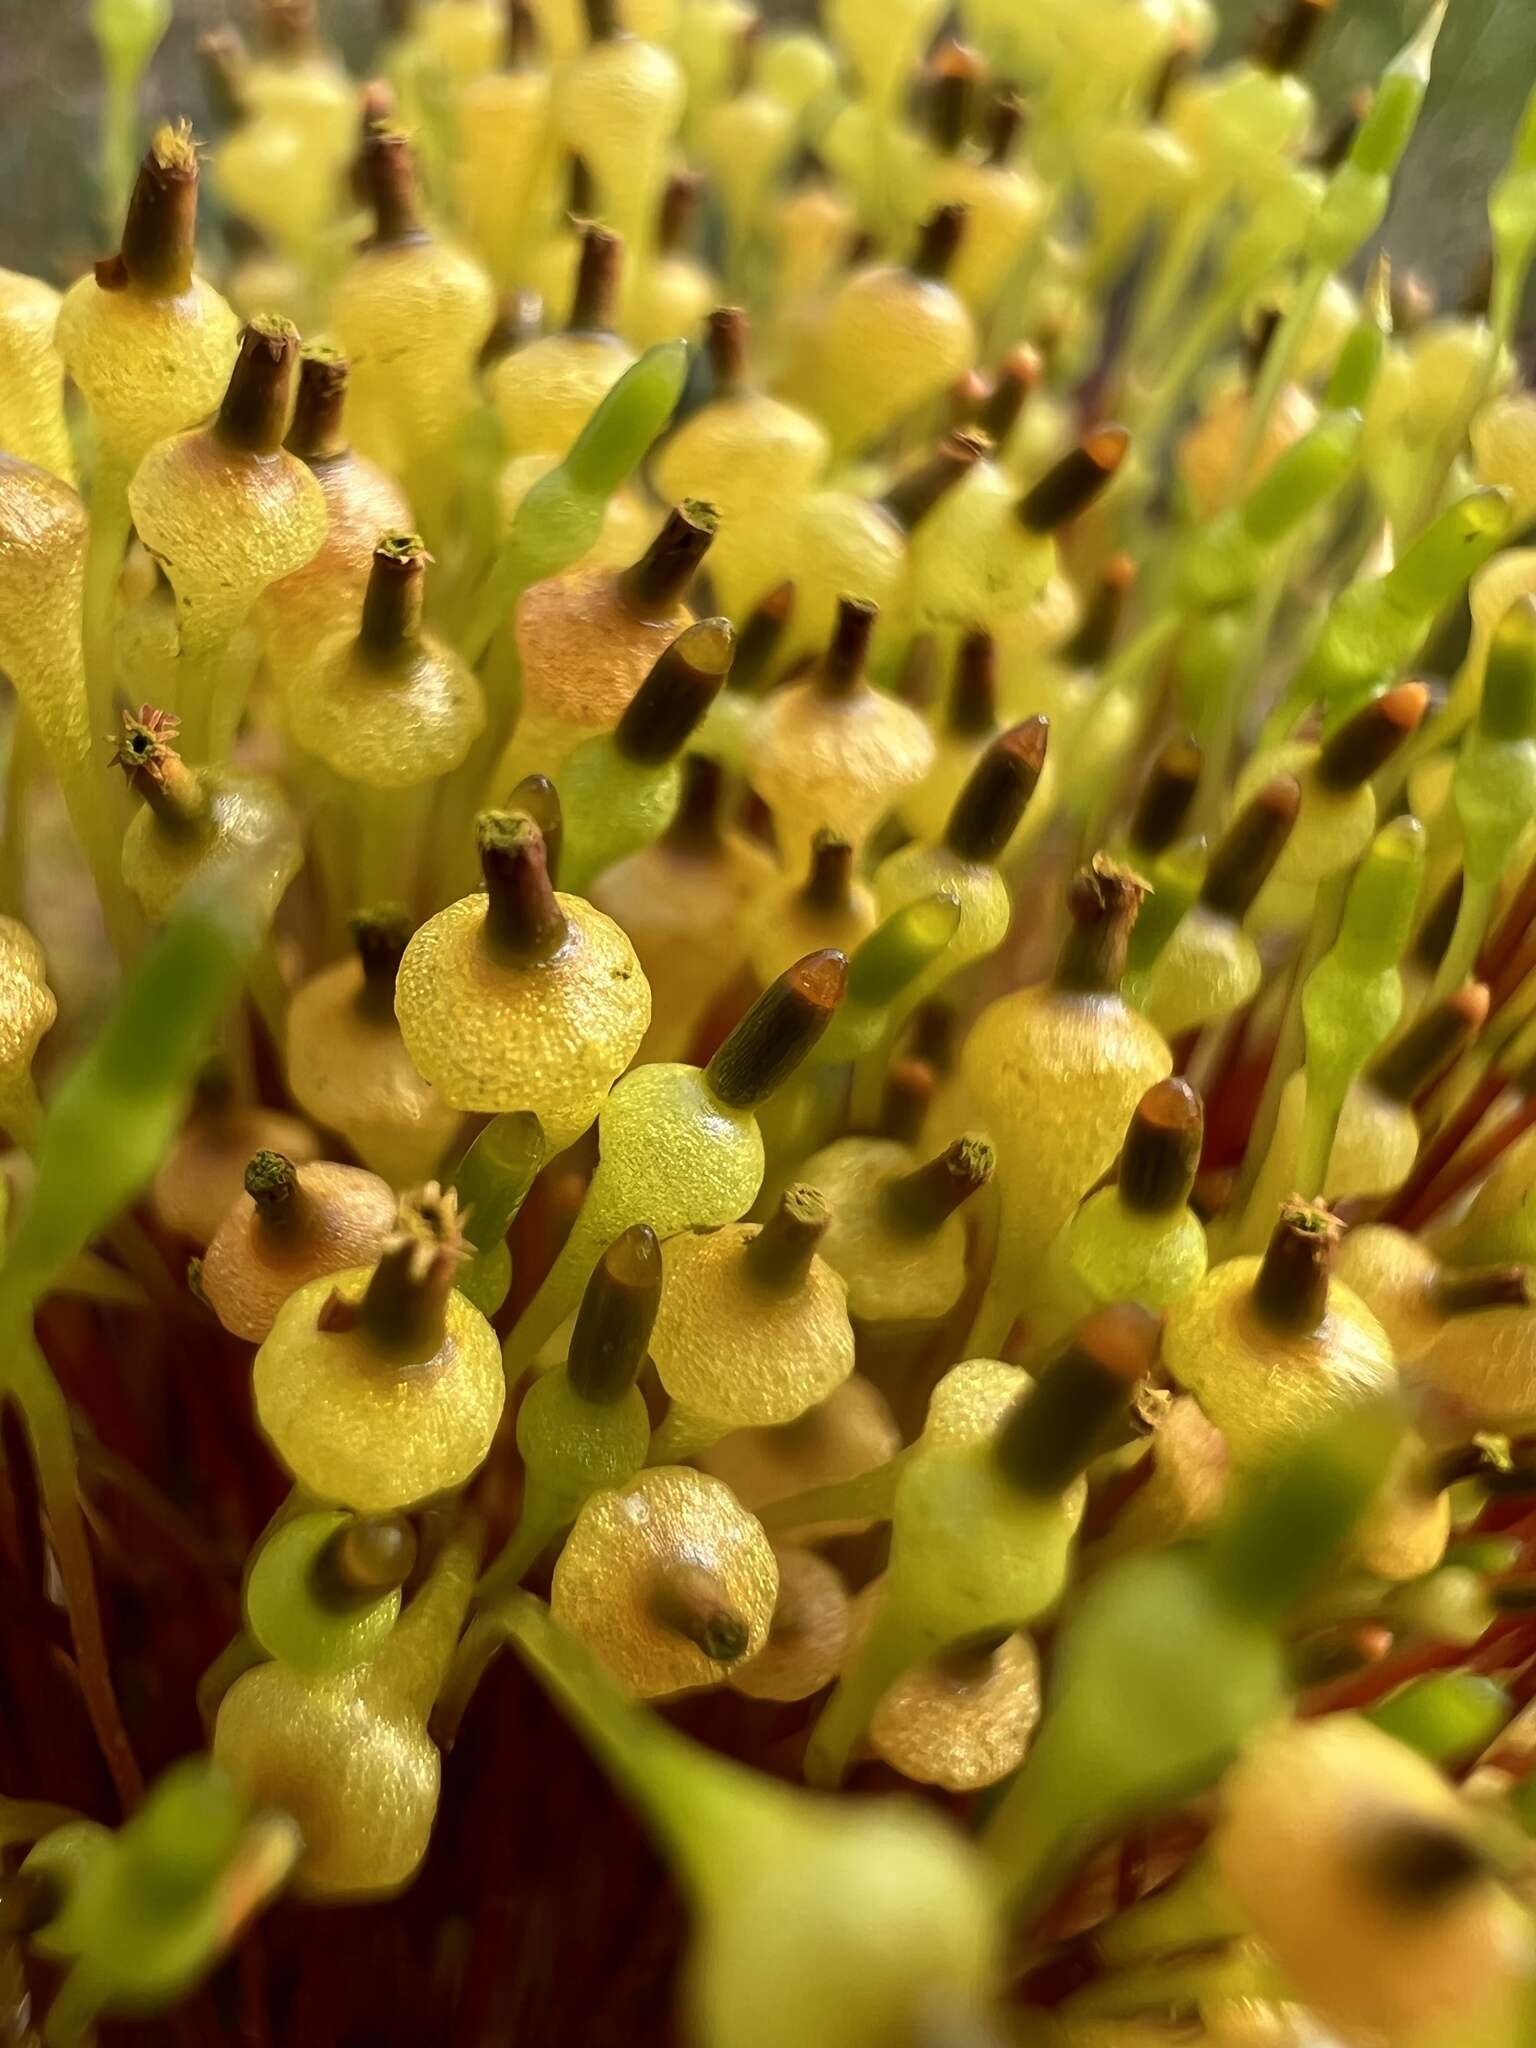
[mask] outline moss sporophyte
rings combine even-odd
[[[713,2048],[1527,2047],[1536,2018],[1531,1701],[1536,1685],[1536,559],[1536,407],[1525,374],[1536,223],[1536,91],[1502,136],[1495,18],[1408,0],[1395,56],[1364,9],[1282,0],[1244,49],[1212,0],[829,0],[814,30],[739,0],[387,0],[374,39],[307,0],[247,0],[239,24],[201,23],[208,137],[167,105],[166,0],[90,0],[103,92],[95,205],[33,276],[0,270],[0,1132],[0,2036],[60,2048],[118,2039],[319,2048],[611,2041]],[[1457,67],[1480,146],[1502,155],[1454,308],[1403,261],[1415,189],[1451,142]]]

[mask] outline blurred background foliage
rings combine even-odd
[[[1456,300],[1477,270],[1486,235],[1483,195],[1504,156],[1520,105],[1536,71],[1536,0],[1453,0],[1436,59],[1435,82],[1383,235],[1396,263],[1420,266],[1448,299]],[[98,213],[94,177],[97,77],[87,0],[0,0],[0,165],[7,200],[0,210],[0,263],[65,282],[108,244]],[[1382,64],[1424,12],[1424,0],[1340,0],[1310,69],[1328,108],[1341,109],[1354,87],[1377,76]],[[230,19],[247,29],[249,0],[176,0],[175,23],[157,61],[144,106],[144,126],[168,114],[188,113],[204,134],[212,128],[193,50],[198,34]],[[323,22],[361,77],[367,74],[382,12],[380,0],[319,0]],[[1241,48],[1261,10],[1260,0],[1219,0],[1222,50]],[[769,18],[814,18],[814,0],[762,0]]]

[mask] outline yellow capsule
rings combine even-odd
[[[669,176],[659,203],[654,249],[648,260],[631,265],[625,297],[623,332],[636,351],[697,332],[719,297],[718,280],[689,250],[690,234],[704,183],[697,174],[678,171]]]
[[[727,1682],[733,1690],[754,1699],[788,1702],[809,1698],[832,1682],[847,1652],[850,1603],[842,1577],[834,1566],[811,1550],[775,1545],[774,1554],[778,1572],[778,1593],[766,1641],[756,1657],[730,1671]]]
[[[652,992],[652,1018],[635,1056],[637,1060],[677,1060],[688,1055],[711,1002],[727,988],[745,963],[754,910],[779,873],[765,848],[742,833],[722,828],[719,815],[723,778],[715,763],[691,754],[683,763],[683,789],[675,819],[655,844],[609,867],[593,884],[590,900],[628,935]],[[700,933],[709,934],[709,945],[699,944]]]
[[[1136,1104],[1147,1089],[1170,1072],[1171,1055],[1156,1028],[1126,1006],[1118,994],[1128,940],[1143,889],[1139,879],[1100,856],[1073,880],[1067,900],[1072,926],[1051,982],[1001,997],[982,1012],[963,1047],[960,1074],[983,1127],[999,1151],[1002,1198],[1001,1234],[990,1300],[972,1340],[978,1350],[997,1350],[1028,1290],[1028,1272],[1114,1157]]]
[[[455,1109],[499,1112],[527,1109],[539,1117],[550,1156],[571,1143],[594,1119],[611,1085],[630,1063],[650,1020],[650,992],[631,943],[612,921],[579,897],[556,894],[549,882],[543,836],[525,813],[484,813],[478,830],[487,894],[461,898],[415,932],[399,966],[395,1002],[406,1046],[417,1069]]]
[[[297,1166],[271,1150],[256,1153],[246,1169],[244,1191],[221,1222],[203,1258],[200,1282],[203,1294],[227,1331],[257,1344],[267,1337],[280,1306],[297,1288],[323,1276],[374,1262],[395,1226],[397,1200],[385,1182],[363,1169],[321,1161]]]
[[[41,280],[0,268],[0,446],[16,458],[47,470],[68,484],[75,482],[75,465],[64,413],[63,390],[64,366],[54,340],[62,298]]]
[[[346,781],[373,790],[404,792],[435,782],[461,764],[485,722],[484,700],[476,676],[451,647],[421,626],[428,553],[418,536],[393,533],[377,537],[359,624],[348,618],[287,666],[282,682],[285,723],[296,745]],[[397,806],[391,821],[394,832],[406,831],[406,819]]]
[[[534,20],[526,6],[513,5],[506,15],[501,65],[470,80],[458,95],[454,111],[457,151],[453,174],[458,210],[467,234],[502,290],[519,282],[519,260],[529,237],[529,222],[550,168],[552,141],[550,129],[551,75],[537,60]]]
[[[426,0],[419,10],[416,26],[425,61],[454,84],[463,85],[491,71],[502,53],[506,32],[506,10],[500,0]],[[551,0],[540,0],[539,14],[542,23],[551,12]]]
[[[993,1164],[991,1148],[976,1139],[961,1139],[932,1161],[921,1161],[911,1147],[889,1139],[852,1137],[837,1140],[804,1162],[800,1178],[824,1196],[832,1216],[822,1254],[847,1285],[849,1313],[866,1323],[930,1321],[944,1315],[961,1296],[966,1278],[967,1232],[959,1207],[988,1182]]]
[[[430,1182],[420,1196],[401,1202],[398,1227],[372,1268],[360,1267],[311,1281],[286,1298],[255,1360],[253,1382],[257,1418],[277,1453],[301,1487],[318,1499],[376,1514],[409,1508],[467,1484],[487,1455],[506,1395],[499,1346],[487,1320],[452,1286],[463,1248],[453,1201]]]
[[[658,1376],[673,1405],[656,1441],[656,1458],[685,1456],[737,1428],[774,1426],[791,1421],[826,1399],[854,1368],[854,1343],[844,1282],[817,1250],[832,1221],[828,1204],[811,1186],[790,1186],[767,1225],[733,1223],[713,1232],[679,1235],[664,1248],[665,1283],[650,1348]]]
[[[477,406],[477,359],[495,317],[495,287],[476,259],[425,232],[418,213],[413,158],[403,135],[375,129],[365,141],[364,164],[376,229],[337,281],[331,305],[331,323],[352,367],[352,431],[358,450],[403,482],[429,538],[445,523],[463,422]]]
[[[287,1015],[286,1076],[292,1097],[318,1125],[341,1133],[368,1167],[396,1188],[417,1184],[437,1174],[462,1119],[417,1071],[406,1048],[394,1010],[395,978],[411,930],[408,918],[386,908],[353,919],[354,955],[312,975],[293,995]]]
[[[737,1431],[699,1454],[702,1468],[725,1482],[744,1505],[759,1513],[794,1495],[824,1486],[829,1488],[883,1470],[898,1453],[902,1441],[888,1403],[873,1383],[855,1372],[822,1403],[793,1422],[770,1429]],[[867,1528],[867,1518],[821,1520],[799,1528],[800,1541],[821,1542]]]
[[[555,85],[553,116],[556,133],[568,149],[579,152],[592,170],[605,217],[617,221],[631,240],[638,243],[649,228],[667,168],[668,150],[682,120],[686,92],[684,77],[675,59],[663,48],[619,32],[613,0],[585,0],[589,46],[562,68]]]
[[[1512,530],[1518,532],[1528,527],[1536,512],[1536,399],[1527,390],[1497,396],[1481,409],[1473,421],[1470,432],[1478,483],[1508,489],[1513,502]]]
[[[943,13],[942,0],[899,0],[891,6],[875,5],[872,0],[833,0],[826,23],[833,43],[850,59],[871,99],[881,107],[890,103]]]
[[[743,68],[748,75],[737,92],[705,110],[697,123],[696,154],[719,194],[737,268],[745,257],[763,201],[782,171],[796,140],[796,118],[793,110],[761,85],[755,74],[754,47],[750,39],[743,44]]]
[[[113,939],[124,939],[116,821],[100,799],[99,759],[94,746],[82,644],[82,629],[90,523],[75,490],[52,473],[0,455],[0,661],[40,739],[91,867]]]
[[[1406,1432],[1382,1485],[1351,1533],[1348,1555],[1376,1578],[1400,1583],[1421,1580],[1441,1566],[1453,1525],[1452,1496],[1436,1474],[1420,1439]]]
[[[1317,404],[1294,382],[1283,385],[1266,420],[1259,446],[1250,461],[1244,454],[1251,396],[1246,380],[1222,388],[1180,437],[1174,454],[1177,471],[1187,493],[1191,516],[1197,520],[1210,519],[1231,503],[1238,485],[1255,483],[1289,449],[1317,424]]]
[[[252,1156],[267,1148],[300,1165],[320,1158],[319,1137],[303,1120],[284,1112],[238,1101],[226,1070],[214,1066],[200,1079],[191,1112],[151,1183],[151,1203],[161,1227],[204,1248],[243,1191],[244,1174]]]
[[[1198,1287],[1169,1311],[1163,1342],[1164,1363],[1175,1381],[1196,1396],[1209,1419],[1223,1431],[1237,1467],[1252,1466],[1325,1419],[1394,1390],[1397,1380],[1390,1338],[1364,1302],[1332,1273],[1338,1225],[1327,1211],[1296,1203],[1284,1207],[1264,1256],[1230,1259],[1212,1269]]]
[[[410,1882],[426,1853],[438,1804],[441,1759],[427,1732],[428,1717],[447,1671],[474,1584],[480,1544],[479,1530],[467,1523],[444,1545],[425,1584],[410,1600],[381,1649],[367,1662],[334,1676],[308,1677],[274,1661],[237,1678],[219,1708],[212,1753],[254,1805],[292,1813],[302,1833],[303,1854],[294,1877],[299,1892],[315,1898],[347,1899],[391,1896]]]
[[[327,519],[325,539],[308,563],[268,586],[258,610],[280,677],[287,660],[309,653],[317,637],[360,609],[380,536],[412,530],[410,506],[398,484],[349,445],[345,409],[350,372],[347,360],[332,348],[307,345],[301,355],[294,415],[284,445],[310,469],[324,497]]]
[[[965,222],[962,208],[942,207],[924,229],[910,268],[896,265],[869,266],[853,273],[831,296],[817,348],[818,411],[839,454],[855,454],[936,399],[971,367],[976,357],[976,334],[968,311],[943,279],[958,249]]]
[[[1477,1814],[1427,1760],[1353,1714],[1273,1726],[1255,1738],[1223,1781],[1212,1849],[1217,1872],[1291,1983],[1326,2020],[1351,2032],[1405,2040],[1428,2030],[1485,2039],[1481,2025],[1527,1974],[1529,1935],[1524,1912],[1496,1877],[1480,1845]]]
[[[580,1512],[554,1569],[550,1611],[561,1626],[586,1642],[635,1696],[648,1698],[723,1682],[730,1669],[760,1655],[767,1641],[778,1592],[778,1566],[763,1529],[720,1482],[684,1467],[656,1467],[639,1474],[625,1486],[593,1495]]]
[[[15,1142],[31,1145],[41,1120],[41,1109],[31,1071],[38,1043],[57,1019],[57,1004],[46,979],[46,967],[41,947],[24,925],[12,918],[0,915],[0,1122]]]
[[[886,1690],[870,1719],[867,1742],[875,1755],[907,1779],[957,1793],[975,1791],[1000,1782],[1020,1765],[1042,1711],[1039,1659],[1029,1635],[1015,1631],[998,1643],[961,1647],[909,1669]],[[852,1635],[856,1644],[867,1628],[880,1598],[883,1580],[877,1579],[853,1602]]]
[[[297,334],[287,322],[261,318],[247,327],[221,410],[212,425],[160,441],[142,459],[129,487],[129,503],[138,536],[161,565],[177,597],[180,645],[175,687],[194,755],[204,759],[220,734],[226,749],[236,722],[223,698],[230,684],[222,670],[231,637],[267,585],[303,566],[317,553],[326,535],[328,515],[324,493],[306,465],[282,447],[298,346]]]
[[[91,415],[103,459],[116,473],[119,492],[152,444],[204,420],[218,408],[236,355],[239,325],[221,296],[193,271],[198,160],[189,123],[157,129],[130,202],[121,252],[68,290],[59,311],[56,346]]]
[[[719,605],[737,617],[761,596],[763,565],[789,557],[790,536],[801,499],[823,473],[831,448],[824,430],[804,413],[754,387],[747,374],[747,318],[737,308],[717,308],[708,319],[707,345],[713,376],[713,395],[663,443],[652,469],[654,486],[673,504],[692,499],[712,504],[720,520],[709,559]]]
[[[516,615],[516,637],[522,664],[523,701],[518,727],[496,771],[496,785],[508,788],[531,771],[557,776],[561,764],[577,742],[613,728],[664,650],[694,618],[682,597],[707,552],[715,528],[712,507],[689,504],[675,509],[643,555],[625,569],[582,568],[536,583],[523,594]]]
[[[509,452],[515,455],[545,452],[565,455],[600,401],[636,359],[615,331],[624,245],[617,235],[591,224],[582,229],[570,314],[565,332],[545,336],[501,360],[491,375],[490,390]]]
[[[951,287],[978,320],[992,311],[1021,254],[1032,244],[1047,218],[1047,194],[1038,176],[1025,164],[1010,161],[1011,129],[1005,119],[996,123],[988,155],[981,162],[960,153],[938,159],[929,175],[926,198],[928,208],[959,204],[966,209],[966,229],[947,279]]]
[[[747,751],[749,779],[770,808],[782,858],[792,867],[805,863],[818,833],[826,827],[858,848],[909,787],[920,781],[933,765],[934,743],[923,718],[908,707],[876,690],[865,677],[864,667],[877,609],[865,601],[844,599],[829,647],[810,680],[772,693],[759,703],[749,731]]]
[[[287,40],[262,58],[241,67],[234,82],[240,117],[213,151],[214,181],[226,208],[306,266],[315,264],[334,225],[337,202],[355,146],[357,121],[355,88],[344,69],[310,34]]]
[[[835,947],[851,955],[877,924],[875,894],[854,874],[852,844],[825,830],[814,838],[808,872],[765,897],[752,923],[747,957],[759,985],[767,985],[799,957],[822,947]]]
[[[264,777],[214,767],[188,768],[175,746],[178,720],[145,705],[137,717],[125,711],[115,757],[143,805],[123,835],[122,879],[152,923],[168,918],[183,891],[229,862],[242,874],[268,920],[303,862],[298,825],[279,789]]]

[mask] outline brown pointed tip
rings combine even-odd
[[[893,1061],[888,1069],[881,1098],[878,1134],[909,1147],[917,1142],[937,1085],[937,1076],[934,1066],[925,1058],[909,1057]]]
[[[344,416],[350,369],[348,358],[337,349],[323,343],[306,343],[301,349],[294,409],[285,444],[289,451],[309,463],[319,462],[345,452]]]
[[[616,588],[621,602],[636,618],[663,621],[672,616],[697,572],[719,527],[719,516],[714,507],[701,501],[687,500],[671,509],[657,535],[636,562],[618,573]]]
[[[1199,896],[1204,907],[1234,922],[1241,922],[1274,868],[1294,828],[1302,795],[1297,778],[1288,774],[1274,778],[1249,801],[1213,849]]]
[[[910,267],[915,276],[930,281],[941,281],[952,265],[964,235],[969,209],[962,204],[952,203],[941,206],[923,225]]]
[[[427,240],[419,210],[414,152],[407,136],[400,129],[375,122],[366,129],[358,164],[359,182],[374,219],[374,231],[365,246],[380,248]]]
[[[1058,990],[1070,993],[1106,993],[1117,987],[1125,971],[1125,949],[1148,884],[1140,875],[1101,852],[1071,877],[1066,892],[1066,906],[1071,925],[1058,960],[1054,981]]]
[[[419,1552],[415,1525],[404,1515],[359,1515],[342,1527],[322,1549],[314,1564],[311,1588],[322,1606],[334,1612],[345,1613],[369,1606],[403,1586],[411,1576]]]
[[[1371,778],[1419,728],[1429,708],[1432,694],[1427,682],[1410,681],[1398,685],[1369,702],[1324,743],[1314,769],[1318,780],[1324,787],[1341,792],[1358,787]]]
[[[1012,1485],[1033,1497],[1048,1498],[1057,1495],[1077,1479],[1123,1421],[1133,1390],[1155,1364],[1162,1326],[1157,1318],[1135,1303],[1123,1302],[1095,1310],[1076,1324],[1065,1344],[1042,1368],[1032,1387],[1022,1394],[1000,1426],[993,1446],[997,1468]]]
[[[1325,1207],[1294,1196],[1283,1203],[1249,1296],[1255,1313],[1272,1330],[1281,1336],[1302,1336],[1318,1330],[1326,1313],[1328,1285],[1343,1224]]]
[[[1527,1308],[1531,1301],[1530,1283],[1525,1268],[1519,1264],[1461,1269],[1441,1268],[1432,1284],[1431,1292],[1434,1306],[1444,1317],[1474,1314],[1490,1308]]]
[[[984,435],[973,430],[956,430],[947,435],[934,453],[897,476],[880,501],[884,510],[905,532],[913,530],[989,451],[990,443]]]
[[[986,747],[954,804],[945,830],[945,846],[960,859],[977,863],[995,863],[1000,858],[1018,826],[1039,783],[1047,755],[1050,729],[1048,718],[1038,713],[1002,733]]]
[[[534,820],[544,838],[547,873],[552,887],[558,886],[563,840],[563,811],[558,791],[550,777],[542,772],[532,772],[517,783],[507,799],[503,809],[525,813]]]
[[[862,677],[879,613],[879,606],[868,600],[844,596],[838,599],[833,634],[816,672],[818,689],[825,694],[840,696],[853,689]]]
[[[823,949],[802,957],[765,990],[715,1054],[706,1071],[706,1081],[718,1100],[730,1107],[751,1108],[771,1095],[795,1070],[825,1030],[846,991],[848,966],[845,954],[835,949]]]
[[[968,1135],[953,1141],[941,1154],[888,1182],[882,1190],[880,1206],[885,1222],[895,1231],[925,1236],[938,1229],[956,1211],[991,1181],[996,1163],[993,1147],[980,1136]]]
[[[1091,430],[1024,495],[1017,508],[1017,516],[1027,531],[1042,534],[1056,530],[1080,515],[1100,495],[1120,469],[1130,448],[1130,430],[1115,424],[1104,424]]]
[[[623,239],[612,231],[589,222],[581,230],[577,271],[567,328],[573,334],[610,332],[614,325],[624,253]]]
[[[627,1228],[606,1248],[586,1286],[573,1328],[565,1369],[572,1391],[589,1402],[606,1405],[626,1395],[643,1366],[662,1291],[663,1267],[659,1240],[649,1224],[638,1223]]]
[[[1033,345],[1025,343],[1014,348],[1002,361],[991,389],[976,414],[975,425],[998,447],[1004,444],[1044,377],[1045,367],[1041,354]]]
[[[974,81],[982,78],[986,72],[986,63],[978,51],[954,37],[948,35],[939,44],[929,61],[929,70],[935,78],[961,78]]]
[[[750,328],[747,314],[742,308],[734,306],[715,307],[707,317],[705,343],[716,395],[724,395],[738,390],[745,379]]]
[[[1480,1031],[1489,1013],[1492,996],[1486,983],[1468,982],[1449,996],[1426,1007],[1415,1021],[1392,1041],[1366,1069],[1366,1079],[1379,1095],[1405,1106],[1413,1102],[1423,1088],[1436,1078]]]
[[[487,944],[515,965],[532,965],[549,958],[564,941],[568,925],[551,885],[544,837],[533,817],[519,811],[486,811],[477,819],[477,849],[488,895],[483,934]]]
[[[656,766],[673,758],[684,747],[718,693],[731,666],[737,642],[729,620],[717,617],[694,622],[665,648],[622,715],[612,737],[617,751],[632,762]]]
[[[1289,0],[1283,11],[1262,23],[1254,51],[1254,62],[1275,74],[1295,73],[1306,62],[1321,27],[1332,10],[1335,0]]]
[[[1198,788],[1203,765],[1203,752],[1194,737],[1180,734],[1165,744],[1157,756],[1139,794],[1128,832],[1128,844],[1137,858],[1152,859],[1166,851],[1181,834]]]
[[[1469,1032],[1475,1032],[1481,1028],[1488,1016],[1491,1005],[1491,991],[1488,985],[1478,980],[1466,984],[1447,999],[1447,1006]]]
[[[1170,1077],[1149,1088],[1135,1109],[1121,1155],[1118,1184],[1122,1206],[1138,1214],[1159,1215],[1181,1207],[1188,1199],[1198,1169],[1203,1139],[1203,1105],[1197,1092],[1182,1077]]]

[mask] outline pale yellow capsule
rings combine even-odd
[[[31,1144],[42,1114],[31,1069],[38,1045],[57,1019],[57,1004],[46,978],[46,968],[41,946],[23,924],[10,917],[0,915],[0,1120],[15,1142]]]
[[[64,411],[64,366],[54,341],[61,296],[44,282],[18,272],[0,269],[0,446],[16,458],[47,470],[68,484],[75,482],[75,466]]]
[[[846,1282],[850,1314],[867,1323],[926,1321],[944,1315],[959,1298],[965,1284],[967,1231],[959,1205],[983,1183],[992,1171],[990,1148],[967,1140],[947,1154],[926,1169],[912,1148],[889,1139],[852,1137],[837,1140],[804,1162],[799,1178],[825,1195],[832,1217],[822,1254]],[[923,1173],[942,1167],[944,1183],[933,1206],[907,1200]]]
[[[650,1018],[650,991],[630,942],[617,925],[581,898],[556,893],[549,887],[542,834],[520,813],[486,813],[480,824],[481,857],[489,893],[463,898],[426,922],[412,937],[401,962],[396,987],[396,1011],[412,1062],[453,1108],[482,1111],[530,1110],[540,1118],[550,1155],[570,1144],[593,1121],[609,1088],[633,1058]]]
[[[729,1668],[760,1655],[767,1641],[778,1592],[778,1564],[761,1526],[719,1481],[684,1467],[659,1467],[643,1472],[625,1487],[592,1495],[578,1517],[555,1566],[550,1607],[560,1625],[585,1640],[634,1695],[647,1698],[722,1682]]]
[[[733,1690],[756,1699],[786,1702],[807,1699],[832,1682],[847,1652],[850,1602],[842,1577],[833,1565],[810,1550],[775,1545],[778,1574],[778,1594],[766,1641],[756,1658],[732,1670],[727,1681]]]
[[[826,827],[858,848],[907,790],[922,780],[934,764],[934,743],[925,721],[913,709],[874,689],[862,671],[877,612],[871,603],[844,599],[831,645],[810,681],[772,692],[760,702],[748,731],[747,756],[749,779],[770,807],[782,857],[791,868],[805,864],[818,832]]]
[[[269,1148],[299,1165],[318,1159],[322,1150],[317,1135],[302,1119],[264,1106],[237,1102],[227,1074],[216,1068],[200,1081],[192,1112],[151,1183],[151,1203],[158,1221],[166,1230],[201,1247],[207,1245],[241,1193],[247,1164],[256,1153]]]
[[[505,289],[519,282],[518,262],[529,235],[529,219],[548,171],[553,139],[550,130],[551,75],[534,60],[531,13],[520,5],[508,11],[503,66],[472,79],[458,96],[455,112],[457,157],[452,170],[459,211],[467,233],[499,286]]]
[[[775,1428],[737,1431],[700,1453],[701,1467],[728,1484],[738,1499],[756,1512],[811,1487],[829,1486],[874,1472],[887,1465],[900,1449],[900,1435],[885,1396],[866,1378],[853,1373],[826,1401],[791,1423]],[[798,1532],[803,1542],[820,1542],[868,1527],[866,1519],[838,1520],[808,1524]]]
[[[1480,2038],[1479,2019],[1530,1970],[1530,1936],[1525,1914],[1484,1861],[1473,1812],[1430,1762],[1351,1714],[1280,1725],[1259,1735],[1224,1780],[1212,1850],[1220,1876],[1298,1991],[1335,2025],[1388,2039],[1407,2039],[1439,2026]]]
[[[822,832],[813,843],[808,871],[766,895],[753,919],[747,954],[756,980],[765,987],[797,959],[822,947],[834,947],[851,955],[875,927],[878,917],[874,892],[854,875],[852,844],[830,832]]]
[[[995,1645],[960,1648],[907,1669],[883,1694],[870,1719],[866,1738],[873,1753],[904,1777],[954,1792],[976,1791],[999,1782],[1020,1765],[1042,1711],[1039,1660],[1030,1636],[1018,1631]],[[850,1634],[855,1645],[867,1630],[884,1582],[877,1578],[853,1602]]]
[[[406,1048],[393,1008],[396,972],[410,931],[408,919],[385,912],[365,915],[354,922],[355,955],[317,972],[294,993],[288,1009],[286,1072],[291,1095],[317,1124],[339,1132],[373,1171],[398,1188],[416,1184],[439,1171],[461,1117],[417,1071]]]
[[[1196,1396],[1209,1419],[1223,1430],[1236,1466],[1251,1466],[1328,1417],[1392,1391],[1397,1382],[1391,1343],[1380,1323],[1354,1292],[1331,1273],[1338,1226],[1326,1212],[1297,1203],[1284,1208],[1265,1256],[1231,1259],[1211,1270],[1195,1289],[1168,1312],[1162,1354],[1172,1378]]]
[[[308,653],[317,637],[360,609],[380,536],[413,530],[409,501],[396,481],[349,446],[345,411],[350,365],[337,351],[318,344],[306,347],[301,357],[294,414],[284,445],[313,473],[325,501],[327,525],[322,545],[306,564],[267,587],[258,610],[280,681],[288,660]]]
[[[614,330],[624,249],[620,238],[602,227],[586,226],[581,233],[568,324],[564,332],[547,335],[504,358],[491,373],[490,388],[508,450],[514,455],[550,452],[563,457],[603,397],[636,359]]]
[[[612,0],[586,0],[590,45],[561,69],[554,88],[553,117],[556,133],[567,148],[581,154],[593,173],[605,216],[619,223],[632,240],[638,241],[650,225],[667,168],[667,150],[682,120],[687,87],[682,73],[670,51],[618,32]]]
[[[486,1319],[451,1284],[461,1245],[451,1200],[430,1184],[418,1200],[401,1205],[399,1233],[388,1241],[375,1268],[360,1267],[309,1282],[285,1300],[255,1361],[253,1383],[258,1419],[278,1454],[301,1486],[317,1498],[371,1513],[408,1508],[468,1483],[488,1452],[506,1395],[498,1342]]]
[[[154,442],[194,425],[216,410],[235,358],[239,330],[236,318],[221,296],[192,270],[198,160],[189,124],[159,128],[141,170],[124,231],[122,253],[70,288],[59,310],[57,347],[91,414],[104,457],[120,473],[119,489]]]

